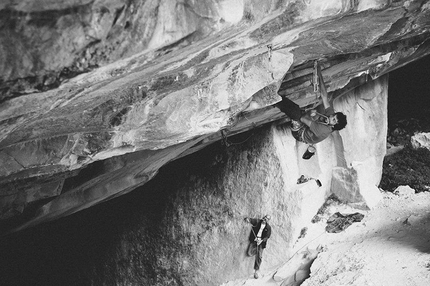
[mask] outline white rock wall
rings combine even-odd
[[[99,168],[120,169],[115,177],[110,178],[109,184],[99,187],[98,192],[114,196],[117,189],[138,183],[132,180],[148,180],[140,171],[145,167],[157,165],[158,174],[146,184],[123,197],[122,204],[116,205],[114,200],[93,210],[103,208],[100,215],[93,215],[90,209],[80,217],[79,226],[88,231],[91,241],[84,240],[89,236],[68,242],[64,239],[65,248],[56,244],[51,245],[59,255],[55,261],[64,262],[63,249],[76,249],[76,245],[89,245],[89,253],[93,253],[92,241],[96,241],[98,251],[82,265],[81,256],[71,257],[67,265],[81,265],[66,274],[84,279],[84,284],[143,285],[220,285],[225,282],[252,277],[254,258],[245,256],[251,226],[243,221],[244,217],[261,217],[265,214],[271,214],[272,235],[263,256],[262,273],[266,275],[284,265],[303,244],[303,240],[296,242],[303,227],[310,227],[312,218],[332,191],[347,198],[351,190],[356,190],[355,203],[363,203],[366,182],[375,183],[379,180],[378,173],[385,145],[381,140],[386,136],[377,127],[386,126],[386,90],[387,78],[382,78],[343,96],[336,101],[335,108],[346,112],[350,118],[347,128],[316,145],[318,153],[308,161],[300,159],[307,146],[294,140],[287,124],[264,125],[246,133],[228,137],[229,146],[213,144],[200,151],[172,162],[161,168],[163,156],[154,158],[145,153],[135,153]],[[64,210],[64,204],[54,200],[45,206],[46,215]],[[299,185],[296,180],[302,175],[320,180],[323,187],[318,187],[314,180]],[[88,193],[69,192],[64,195],[74,201],[78,198],[88,199]],[[130,171],[140,175],[133,177],[131,172],[122,171],[121,166],[130,162]],[[62,226],[68,235],[78,225],[74,223],[70,227]],[[347,179],[331,178],[333,174],[344,174]],[[100,239],[94,237],[93,228],[99,229]],[[44,234],[42,240],[50,235]]]
[[[279,248],[288,247],[285,258],[295,251],[294,244],[302,228],[310,224],[311,220],[328,196],[333,193],[346,202],[357,204],[363,207],[370,208],[376,205],[381,197],[378,186],[382,173],[382,164],[386,149],[387,115],[388,76],[384,76],[354,90],[335,100],[334,104],[335,110],[344,112],[348,118],[347,127],[339,132],[335,132],[326,140],[315,145],[318,153],[309,160],[300,159],[307,146],[293,139],[287,127],[273,127],[272,135],[280,166],[280,173],[283,179],[283,192],[279,200],[284,196],[289,202],[279,217],[287,219],[280,232],[290,233],[289,238],[275,233],[276,247],[268,250],[267,254],[276,257],[281,253]],[[313,180],[299,186],[295,183],[301,175],[318,179],[322,182],[322,187],[318,188]],[[269,263],[268,267],[275,265]]]
[[[344,130],[337,132],[324,141],[316,144],[317,152],[310,160],[303,160],[301,156],[308,146],[295,140],[291,135],[289,124],[274,124],[266,131],[257,131],[244,143],[227,147],[229,157],[223,168],[225,173],[218,185],[223,187],[223,196],[232,199],[221,202],[222,206],[232,208],[234,217],[226,226],[226,232],[214,231],[215,237],[211,236],[196,247],[195,256],[199,257],[204,253],[208,256],[208,248],[216,263],[199,263],[202,272],[210,273],[205,279],[216,281],[221,272],[226,280],[232,280],[252,274],[254,259],[245,256],[249,226],[243,224],[242,219],[247,216],[260,217],[269,213],[272,217],[272,236],[264,253],[261,271],[266,273],[275,269],[286,262],[301,246],[297,241],[302,229],[311,225],[311,221],[328,196],[332,193],[336,194],[341,200],[367,208],[371,208],[378,203],[380,196],[377,186],[381,177],[383,159],[385,152],[385,145],[387,125],[387,95],[388,77],[383,77],[347,93],[335,101],[335,110],[344,112],[348,117],[348,125]],[[314,179],[302,184],[297,184],[297,180],[301,175],[321,180],[322,187],[318,187]],[[217,208],[216,204],[207,208]],[[201,258],[197,259],[202,262],[207,260]],[[221,258],[225,263],[218,263]],[[232,142],[239,140],[232,138]],[[227,239],[230,243],[224,244]],[[225,257],[221,255],[230,253]]]
[[[385,152],[385,142],[387,126],[387,92],[388,76],[373,81],[342,96],[335,101],[335,110],[344,112],[348,117],[348,126],[343,130],[335,133],[323,142],[316,144],[317,152],[310,160],[303,160],[301,156],[308,146],[295,140],[291,135],[288,123],[279,125],[275,124],[268,131],[260,131],[238,147],[233,145],[228,148],[229,159],[224,166],[225,174],[218,184],[223,186],[224,196],[233,200],[224,202],[220,205],[227,205],[233,209],[234,218],[228,225],[226,233],[215,232],[216,238],[211,237],[196,248],[197,257],[211,249],[211,255],[215,255],[214,261],[222,260],[221,253],[230,253],[224,260],[224,264],[201,263],[202,271],[212,273],[206,278],[212,281],[221,272],[230,280],[252,274],[254,259],[245,256],[249,226],[243,226],[242,219],[247,216],[259,217],[269,213],[272,217],[273,234],[263,255],[262,273],[275,269],[287,261],[301,246],[296,243],[302,229],[309,226],[313,217],[329,195],[334,192],[341,200],[367,207],[373,207],[379,200],[380,195],[377,186],[381,177],[382,163]],[[318,187],[314,179],[302,184],[297,184],[297,180],[301,175],[321,180],[322,187]],[[225,244],[224,240],[230,240],[231,244]]]
[[[341,141],[343,146],[343,151],[336,154],[344,163],[333,169],[332,191],[341,199],[347,202],[360,204],[364,207],[371,208],[377,204],[381,198],[378,187],[381,177],[383,160],[386,153],[387,117],[388,83],[388,74],[378,79],[371,81],[364,85],[344,95],[335,101],[335,109],[342,111],[347,115],[348,121],[347,127],[339,132]]]
[[[275,223],[276,228],[270,245],[265,254],[266,265],[262,266],[264,271],[273,270],[280,260],[286,262],[302,245],[296,243],[301,229],[310,225],[313,217],[329,195],[333,193],[345,202],[366,208],[372,208],[380,201],[381,195],[378,186],[382,173],[382,164],[386,151],[387,115],[388,85],[388,75],[372,81],[343,95],[335,100],[334,104],[335,110],[344,112],[348,118],[347,127],[339,132],[334,132],[332,136],[316,145],[317,153],[309,160],[303,160],[301,157],[307,146],[294,140],[287,126],[272,127],[272,137],[278,158],[283,185],[283,193],[276,193],[278,201],[286,201],[284,208],[274,215],[276,219],[285,221]],[[319,179],[323,187],[318,187],[313,180],[303,184],[297,185],[296,180],[301,175]],[[267,209],[272,208],[268,204]]]

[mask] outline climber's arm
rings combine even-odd
[[[317,76],[318,76],[320,92],[323,103],[325,109],[327,109],[331,106],[329,101],[327,92],[323,77],[322,78],[321,68],[319,64],[317,66]]]
[[[312,120],[308,115],[303,115],[300,119],[300,121],[309,127],[313,121]]]

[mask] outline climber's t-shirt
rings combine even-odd
[[[315,121],[312,121],[309,127],[304,130],[303,137],[304,141],[309,144],[315,144],[322,141],[328,137],[333,131],[331,126]],[[328,107],[330,108],[317,110],[318,112],[327,116],[334,114],[334,111],[332,107]]]

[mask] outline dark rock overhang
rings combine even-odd
[[[398,1],[372,9],[357,12],[357,7],[350,7],[342,13],[303,22],[297,20],[306,7],[291,5],[281,13],[274,14],[250,25],[238,25],[210,36],[188,37],[169,46],[147,51],[64,81],[55,89],[34,93],[21,92],[3,94],[1,108],[0,156],[2,163],[0,182],[2,198],[0,205],[5,228],[26,227],[61,217],[124,194],[144,184],[154,176],[161,167],[171,161],[197,151],[214,142],[282,118],[282,114],[273,105],[281,99],[276,92],[291,98],[304,107],[319,103],[312,81],[314,61],[319,61],[329,95],[337,97],[364,83],[430,54],[430,15],[428,1]],[[15,80],[2,81],[3,86]]]

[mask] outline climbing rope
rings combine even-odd
[[[324,231],[308,242],[301,247],[291,255],[291,256],[285,263],[289,262],[297,253],[314,241],[319,238],[326,233],[325,229]]]
[[[248,136],[245,140],[238,142],[232,142],[228,140],[226,133],[226,129],[223,129],[220,131],[221,133],[223,146],[224,144],[227,148],[228,147],[232,145],[239,145],[244,143],[250,139],[254,134],[254,132],[252,132],[250,136]],[[253,126],[254,128],[256,127],[254,126]]]
[[[254,134],[253,132],[249,137],[248,136],[245,140],[238,142],[232,142],[228,140],[224,130],[221,130],[221,132],[223,139],[223,144],[227,147],[228,147],[232,145],[239,145],[244,143],[250,139]]]

